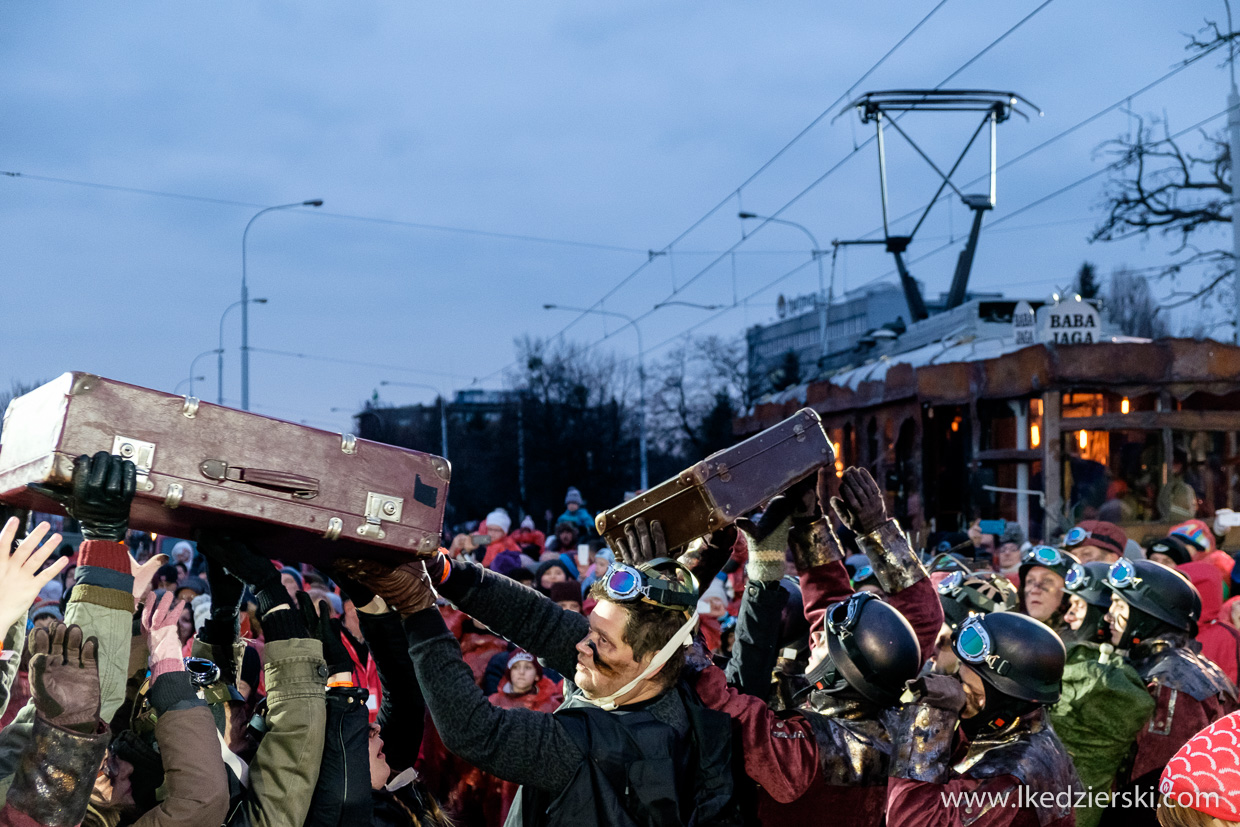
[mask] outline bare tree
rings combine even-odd
[[[1230,153],[1225,131],[1210,133],[1198,129],[1195,146],[1187,147],[1188,132],[1172,133],[1165,117],[1148,119],[1134,115],[1137,133],[1106,142],[1100,148],[1101,154],[1110,158],[1111,174],[1103,206],[1107,212],[1090,237],[1090,241],[1114,241],[1140,236],[1158,235],[1173,238],[1178,243],[1171,254],[1175,260],[1150,270],[1154,280],[1171,279],[1190,267],[1204,267],[1207,282],[1201,290],[1173,293],[1170,298],[1183,298],[1165,305],[1165,309],[1199,301],[1204,304],[1235,270],[1231,249],[1197,244],[1207,234],[1199,231],[1231,223],[1232,174]],[[1208,22],[1201,38],[1192,37],[1187,47],[1195,55],[1186,62],[1194,62],[1228,45],[1238,34],[1222,32],[1215,23]]]
[[[736,442],[731,422],[751,401],[747,395],[745,348],[743,339],[710,336],[699,339],[686,339],[655,366],[651,409],[652,431],[661,451],[689,463]]]
[[[1167,326],[1159,314],[1161,309],[1154,300],[1147,277],[1141,273],[1122,268],[1111,273],[1106,305],[1107,319],[1125,335],[1156,339],[1167,335]]]
[[[25,394],[45,384],[45,382],[24,383],[16,380],[12,380],[9,391],[0,391],[0,417],[7,410],[8,406],[13,399],[17,397]]]

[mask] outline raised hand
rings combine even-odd
[[[425,565],[422,561],[408,562],[395,567],[371,560],[353,559],[340,559],[335,562],[335,567],[344,575],[359,583],[381,597],[394,610],[405,616],[410,615],[435,605],[436,599]]]
[[[183,670],[182,649],[178,635],[177,625],[185,606],[184,601],[174,601],[174,593],[166,592],[157,603],[150,595],[143,609],[141,620],[142,630],[147,641],[149,653],[149,663],[153,679],[165,672]]]
[[[198,538],[198,550],[203,553],[209,563],[222,566],[238,579],[256,589],[270,581],[279,579],[279,573],[268,559],[250,550],[245,543],[226,533],[216,530],[203,530]]]
[[[652,521],[648,524],[645,519],[638,517],[625,527],[626,541],[615,543],[620,548],[612,550],[619,552],[623,562],[631,566],[636,566],[654,559],[669,556],[665,537],[660,521]]]
[[[97,640],[93,637],[85,639],[81,628],[76,625],[66,627],[63,623],[53,622],[49,628],[36,628],[31,634],[28,645],[31,653],[29,669],[30,687],[37,711],[54,726],[82,732],[94,732],[98,725],[101,701],[97,660]]]
[[[329,675],[352,671],[352,660],[343,642],[339,623],[331,618],[328,601],[319,601],[317,610],[311,597],[304,592],[298,592],[297,599],[305,624],[311,635],[318,639],[323,645],[324,659],[328,666]]]
[[[71,485],[68,491],[34,484],[27,486],[36,492],[60,502],[69,515],[81,523],[84,538],[90,540],[122,541],[128,529],[130,507],[136,491],[137,469],[132,461],[101,451],[92,456],[82,455],[75,460]]]
[[[59,546],[61,535],[53,534],[40,545],[50,528],[48,522],[41,523],[10,553],[21,522],[16,518],[9,518],[0,532],[0,594],[0,641],[8,630],[27,610],[37,597],[43,586],[62,572],[69,561],[62,557],[40,573],[39,568]]]
[[[869,534],[887,521],[886,507],[881,490],[867,470],[863,468],[851,467],[845,470],[840,486],[841,496],[834,497],[831,502],[834,509],[842,522],[859,535]]]

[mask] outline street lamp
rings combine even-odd
[[[245,302],[234,302],[225,309],[221,316],[219,326],[219,344],[216,350],[217,356],[217,403],[223,406],[223,367],[224,363],[223,332],[224,324],[227,314],[236,307],[244,306]],[[248,299],[248,303],[265,304],[269,301],[265,298]]]
[[[446,413],[446,399],[443,393],[437,388],[428,384],[382,380],[378,383],[382,386],[394,386],[429,389],[436,393],[439,401],[441,436],[441,454],[444,459],[448,459],[448,437]]]
[[[322,199],[313,199],[304,201],[264,208],[253,215],[247,223],[243,232],[242,249],[242,271],[241,303],[242,311],[241,380],[242,409],[249,411],[249,359],[248,336],[248,296],[246,243],[250,227],[259,216],[272,211],[304,206],[319,207],[324,203]]]
[[[747,212],[738,212],[738,218],[743,220],[750,219],[755,219],[787,225],[798,229],[805,233],[811,241],[812,245],[811,253],[813,258],[817,263],[818,279],[818,296],[815,304],[820,308],[819,314],[820,320],[820,356],[825,356],[827,349],[827,314],[833,302],[834,274],[833,268],[830,285],[827,287],[825,308],[821,305],[824,288],[823,257],[825,253],[813,233],[803,225],[789,220],[773,217],[763,216]]]
[[[205,377],[194,377],[197,361],[203,357],[213,354],[221,354],[223,349],[212,349],[201,353],[194,358],[191,363],[189,382],[190,386],[189,393],[190,397],[194,395],[193,386],[193,381],[205,381]]]
[[[190,391],[189,395],[193,396],[192,386],[194,381],[205,381],[205,376],[192,376],[191,376],[183,380],[176,385],[174,389],[174,394],[177,394],[182,386],[188,382],[190,385]]]
[[[647,408],[645,391],[644,348],[641,332],[636,320],[624,314],[598,309],[588,309],[552,304],[543,304],[544,309],[549,310],[555,309],[583,313],[591,313],[616,317],[626,320],[626,326],[631,326],[637,335],[638,347],[638,362],[640,407],[639,422],[640,485],[643,491],[649,489],[647,453],[647,426],[646,422]]]

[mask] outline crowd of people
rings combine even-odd
[[[0,530],[0,801],[0,825],[492,825],[678,825],[815,823],[1051,827],[1160,821],[1166,827],[1199,827],[1240,821],[1240,709],[1234,564],[1207,523],[1191,519],[1141,549],[1111,522],[1087,520],[1046,546],[1029,543],[1015,525],[933,535],[920,550],[888,514],[883,493],[865,469],[823,470],[772,499],[761,511],[680,548],[667,548],[661,524],[635,519],[611,545],[597,536],[580,489],[568,488],[564,512],[546,531],[499,508],[451,538],[435,556],[395,565],[370,559],[339,559],[327,570],[256,555],[243,533],[206,530],[160,554],[127,524],[137,478],[132,462],[103,453],[77,459],[71,490],[47,490],[81,526],[82,543],[64,548],[49,526],[18,513]]]

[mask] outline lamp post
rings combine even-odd
[[[248,336],[248,307],[249,303],[247,277],[247,241],[249,229],[257,218],[264,214],[272,211],[305,206],[320,207],[324,203],[322,199],[313,199],[304,201],[264,208],[253,215],[247,223],[243,232],[242,249],[242,279],[241,296],[242,318],[241,375],[241,401],[243,410],[249,410],[249,359]]]
[[[683,301],[677,300],[658,302],[653,309],[660,309],[665,307],[678,305],[683,306],[706,310],[715,310],[722,309],[725,305],[709,305]]]
[[[379,385],[430,389],[436,393],[439,401],[441,436],[441,453],[444,459],[448,459],[448,437],[446,413],[446,398],[437,388],[428,384],[382,380]]]
[[[194,381],[205,381],[205,376],[196,376],[198,377],[192,376],[182,380],[174,387],[174,394],[177,394],[182,386],[188,382],[190,386],[190,391],[189,395],[193,396],[192,386]]]
[[[820,357],[827,353],[827,314],[833,302],[834,276],[834,270],[832,274],[831,282],[827,287],[825,307],[822,303],[824,287],[823,256],[825,252],[820,246],[814,234],[806,227],[798,223],[784,219],[759,215],[747,212],[739,212],[737,217],[743,220],[750,219],[759,219],[765,221],[787,225],[798,229],[805,233],[812,243],[811,255],[817,264],[818,280],[818,297],[815,305],[819,307],[820,327]]]
[[[195,377],[194,374],[198,360],[206,356],[213,354],[218,354],[222,353],[222,349],[212,349],[201,353],[195,357],[191,362],[189,381],[189,395],[194,396],[193,381],[205,381],[205,377]]]
[[[620,318],[626,321],[626,326],[631,326],[636,333],[638,345],[638,363],[640,405],[639,420],[640,487],[644,490],[649,488],[647,453],[647,426],[646,422],[647,408],[645,391],[644,348],[641,332],[636,320],[624,314],[606,310],[571,307],[554,304],[543,304],[544,309],[550,310],[555,309],[576,312],[611,316]]]
[[[223,332],[224,322],[228,313],[235,308],[243,306],[245,302],[234,302],[225,309],[220,318],[219,331],[219,347],[214,351],[217,355],[217,403],[223,406],[223,369],[224,361]],[[248,299],[248,303],[265,304],[269,300],[265,298]]]

